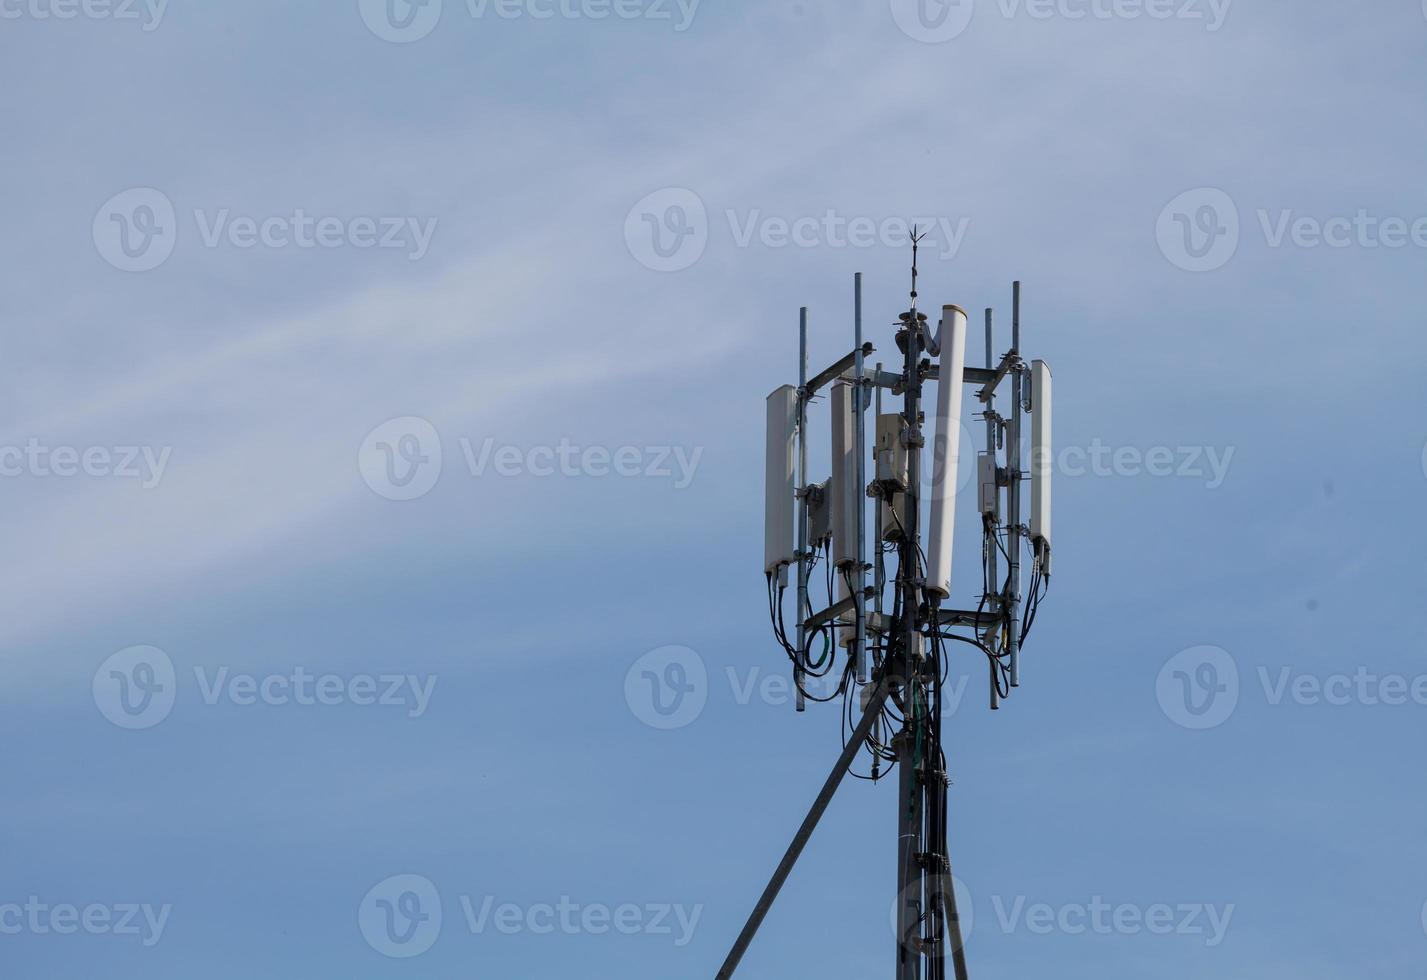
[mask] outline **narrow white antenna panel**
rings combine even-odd
[[[794,562],[795,458],[797,410],[797,389],[786,384],[774,391],[767,399],[765,546],[765,572],[775,573]]]
[[[835,565],[839,567],[855,565],[857,560],[857,506],[861,504],[856,483],[856,461],[853,406],[854,387],[844,379],[839,379],[832,386],[830,399],[832,420],[832,440],[830,498]]]
[[[928,593],[944,599],[950,596],[959,459],[967,329],[967,315],[959,306],[945,306],[940,330],[941,346],[936,423],[932,455],[933,477],[931,498],[926,589]]]
[[[1033,542],[1042,542],[1045,550],[1050,551],[1052,522],[1051,515],[1051,485],[1053,469],[1052,412],[1052,371],[1043,359],[1032,362],[1032,440],[1031,461],[1032,473],[1030,534]]]

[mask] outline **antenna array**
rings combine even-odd
[[[911,305],[895,322],[900,369],[867,368],[875,349],[863,339],[862,274],[854,279],[854,349],[814,376],[808,372],[808,309],[800,311],[800,384],[780,386],[768,399],[765,571],[773,630],[792,667],[800,713],[810,701],[841,701],[846,719],[843,753],[717,977],[730,979],[845,774],[876,781],[898,771],[897,980],[944,980],[948,956],[958,980],[968,976],[948,850],[947,769],[942,743],[942,687],[955,649],[986,660],[993,711],[1021,684],[1021,654],[1051,574],[1051,371],[1044,361],[1025,362],[1021,354],[1021,287],[1013,284],[1012,346],[996,359],[992,309],[985,310],[985,366],[966,365],[968,316],[960,306],[945,305],[935,334],[918,308],[918,242],[914,233]],[[971,388],[986,437],[975,467],[981,550],[975,608],[952,608],[952,562],[964,446],[963,409]],[[830,418],[831,474],[825,483],[813,483],[809,469],[810,409],[826,392]],[[924,385],[937,382],[929,471],[924,480]],[[795,574],[796,621],[791,637],[784,617],[790,570]],[[867,412],[874,406],[874,468],[870,482]],[[1032,419],[1030,468],[1023,459],[1025,416]],[[814,604],[812,582],[820,565],[827,592]],[[838,683],[830,698],[810,689],[817,678]],[[1023,482],[1031,482],[1029,523],[1023,522]],[[883,394],[900,401],[900,411],[883,412]],[[1031,568],[1028,595],[1021,590],[1025,564]],[[1010,389],[1005,415],[996,407]],[[867,772],[853,771],[865,754]],[[866,519],[870,498],[876,520]]]

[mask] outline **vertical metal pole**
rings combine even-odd
[[[899,886],[897,912],[898,950],[897,980],[920,980],[921,973],[920,926],[923,904],[921,888],[921,872],[918,866],[921,794],[913,764],[913,736],[909,725],[896,737],[899,762],[898,796]],[[911,687],[904,687],[903,691],[910,711]]]
[[[899,626],[902,659],[893,675],[901,677],[905,724],[896,741],[899,770],[898,829],[897,980],[920,980],[922,958],[913,933],[919,933],[922,905],[920,856],[921,792],[915,767],[916,713],[915,705],[921,654],[919,571],[919,508],[922,449],[925,443],[921,427],[921,400],[923,384],[920,373],[921,329],[915,311],[916,292],[914,279],[912,315],[905,325],[905,387],[903,431],[908,457],[908,488],[905,497],[898,587],[902,590],[902,621]]]
[[[807,420],[808,326],[808,307],[800,309],[800,357],[797,426],[798,452],[798,531],[797,554],[798,565],[797,596],[797,635],[799,652],[806,648],[805,624],[811,613],[808,594],[809,560],[809,525]],[[803,691],[803,672],[800,665],[795,668],[796,689],[796,711],[806,711],[806,701]]]
[[[866,505],[866,424],[864,406],[866,391],[864,386],[865,370],[863,347],[863,313],[862,292],[863,278],[860,272],[855,274],[854,292],[855,310],[855,385],[853,403],[856,433],[855,445],[856,449],[855,483],[853,493],[856,503],[857,518],[855,523],[857,536],[854,604],[855,608],[855,644],[856,670],[858,679],[865,683],[869,677],[866,649],[866,531],[865,527]]]
[[[987,399],[985,410],[987,450],[994,464],[997,459],[997,425],[994,412],[995,400],[994,395]],[[987,589],[999,591],[1000,584],[999,575],[998,548],[993,537],[985,559],[987,572]],[[993,309],[987,308],[985,312],[985,367],[990,370],[995,368]],[[998,711],[1000,698],[995,664],[990,666],[990,708]],[[994,537],[996,529],[993,525],[991,532]],[[991,602],[999,602],[998,598]]]
[[[1021,546],[1022,412],[1022,395],[1023,375],[1018,363],[1012,373],[1012,408],[1007,450],[1009,475],[1008,495],[1009,525],[1008,547],[1010,566],[1009,602],[1010,606],[1010,634],[1008,645],[1010,659],[1011,687],[1020,687],[1020,651],[1019,644],[1021,601],[1021,580],[1020,576]],[[1012,353],[1018,360],[1020,349],[1021,282],[1013,283],[1013,332]]]
[[[997,427],[994,414],[995,400],[993,393],[987,400],[985,410],[987,450],[994,460],[997,454]],[[987,370],[993,370],[995,366],[994,357],[994,341],[993,310],[989,307],[985,311],[985,366]],[[990,582],[993,587],[997,584],[996,575],[996,549],[992,547],[990,557]]]
[[[1018,355],[1020,350],[1020,322],[1021,300],[1021,282],[1016,280],[1013,284],[1013,349]]]
[[[876,515],[874,539],[876,543],[874,610],[880,620],[883,610],[883,594],[885,587],[885,570],[882,558],[882,506],[880,502],[874,509]],[[881,384],[875,387],[875,424],[880,427],[880,420],[883,412]],[[879,361],[875,366],[876,375],[880,378],[884,365]]]

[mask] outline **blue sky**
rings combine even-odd
[[[1413,754],[1427,722],[1418,567],[1427,472],[1424,354],[1427,10],[1416,0],[1361,5],[1132,0],[763,3],[566,0],[414,8],[368,3],[0,1],[1,144],[0,493],[9,559],[1,593],[0,974],[22,978],[403,978],[712,976],[840,747],[835,708],[795,715],[778,687],[783,658],[767,629],[761,553],[764,396],[796,376],[798,306],[811,306],[815,363],[850,348],[852,274],[865,273],[869,338],[886,357],[907,286],[906,221],[930,218],[939,244],[923,259],[923,305],[996,306],[1007,325],[1011,279],[1026,283],[1025,349],[1056,367],[1056,577],[1025,658],[1025,685],[999,714],[987,711],[981,665],[958,662],[959,708],[947,718],[954,862],[973,909],[970,962],[977,977],[1400,979],[1427,960],[1427,799]],[[886,977],[892,952],[893,788],[845,785],[739,975]],[[643,664],[694,664],[695,708],[665,725],[640,696]],[[956,592],[969,596],[976,558],[962,550]]]

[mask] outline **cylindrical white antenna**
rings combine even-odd
[[[838,379],[832,386],[830,398],[832,421],[832,448],[831,461],[832,475],[829,492],[835,565],[840,568],[855,565],[858,559],[857,536],[857,508],[861,503],[856,485],[856,461],[853,407],[853,386],[844,379]]]
[[[950,597],[956,502],[960,449],[961,419],[968,315],[959,306],[945,306],[940,330],[941,348],[935,434],[933,440],[933,482],[931,496],[926,589],[930,597],[944,599]]]
[[[1052,371],[1043,359],[1032,362],[1032,401],[1031,508],[1030,531],[1032,542],[1044,553],[1049,553],[1051,545],[1051,485],[1053,469],[1052,414]]]
[[[767,402],[765,545],[765,571],[769,573],[780,572],[794,561],[794,521],[795,487],[794,474],[796,439],[797,389],[790,385],[784,385],[769,395]]]

